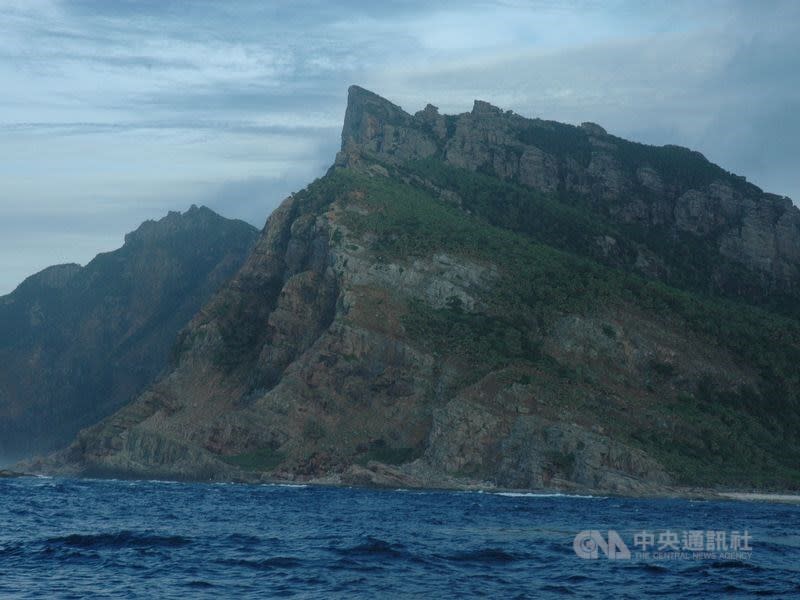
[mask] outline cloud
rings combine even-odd
[[[325,171],[338,145],[347,85],[359,82],[414,112],[430,101],[449,112],[468,111],[474,98],[486,99],[524,115],[578,122],[593,119],[617,134],[651,143],[688,145],[769,190],[800,198],[800,177],[794,164],[800,138],[800,2],[719,0],[662,2],[623,0],[481,0],[429,3],[416,0],[379,3],[310,0],[288,3],[157,0],[0,0],[0,156],[0,293],[10,290],[24,274],[62,260],[84,262],[122,236],[140,221],[203,202],[227,216],[243,218],[259,226],[278,201]],[[24,226],[37,245],[22,252],[16,230]]]
[[[602,14],[592,32],[580,36],[581,19],[590,15],[567,14],[564,27],[555,27],[556,11],[529,24],[529,35],[536,43],[491,51],[464,52],[458,56],[419,64],[411,62],[373,73],[365,85],[382,91],[413,112],[429,101],[452,113],[469,110],[473,98],[481,98],[522,114],[577,123],[587,120],[597,121],[617,135],[653,144],[675,143],[695,148],[726,168],[743,174],[764,188],[800,199],[800,175],[790,165],[800,150],[800,39],[797,35],[800,21],[800,3],[766,3],[755,20],[750,4],[729,3],[691,4],[674,3],[668,10],[628,11],[623,16]],[[490,40],[508,16],[483,21]],[[573,40],[572,44],[546,42],[552,34],[542,29],[557,31],[559,36]]]

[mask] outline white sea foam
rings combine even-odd
[[[583,495],[575,494],[553,493],[520,492],[491,492],[495,495],[510,497],[520,497],[543,498],[568,498],[591,499],[601,499],[608,498],[605,496]]]
[[[295,488],[307,488],[310,486],[307,484],[300,484],[278,483],[269,483],[265,484],[260,484],[264,487],[274,487]]]

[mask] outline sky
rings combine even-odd
[[[771,192],[800,198],[800,1],[502,0],[421,2],[189,0],[0,0],[0,294],[8,293],[27,276],[52,264],[89,261],[95,254],[122,246],[123,236],[143,222],[198,203],[260,227],[282,199],[324,173],[338,150],[348,85],[360,84],[414,113],[430,101],[446,113],[466,112],[477,97],[525,116],[575,123],[594,120],[616,135],[646,143],[686,145]]]

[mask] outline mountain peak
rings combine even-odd
[[[353,105],[365,102],[375,102],[388,104],[394,106],[390,101],[375,93],[355,84],[348,87],[348,105]]]
[[[603,136],[607,135],[607,131],[601,126],[596,123],[587,121],[582,123],[580,127],[589,134],[597,136]]]
[[[74,263],[52,266],[26,279],[12,294],[0,298],[0,457],[11,459],[50,450],[68,442],[81,429],[109,415],[136,396],[168,363],[177,334],[218,289],[233,275],[246,258],[259,231],[246,223],[222,218],[206,208],[194,207],[185,213],[173,212],[158,221],[150,221],[128,236],[124,247],[98,255],[84,267]]]
[[[487,174],[513,185],[520,185],[548,195],[571,194],[585,198],[589,204],[613,220],[653,232],[665,226],[710,244],[728,260],[752,271],[756,278],[763,277],[793,295],[800,277],[800,212],[787,200],[773,196],[707,160],[700,152],[673,145],[649,146],[609,135],[599,124],[584,121],[580,126],[523,117],[476,98],[471,112],[444,116],[432,104],[411,116],[400,107],[370,91],[352,85],[343,132],[342,152],[337,156],[336,166],[380,173],[382,164],[402,168],[414,160],[437,159],[448,167]],[[667,274],[663,267],[640,260],[641,271],[648,277]],[[736,296],[737,292],[729,274],[714,279]],[[755,242],[746,227],[761,231],[768,243]],[[752,283],[761,295],[767,294],[768,286]],[[697,274],[696,285],[705,285],[708,279]],[[769,223],[781,223],[773,232]],[[685,274],[686,269],[672,270]]]
[[[476,99],[474,102],[472,112],[473,115],[482,115],[503,114],[504,111],[500,108],[493,105],[488,102],[481,100]]]
[[[198,206],[193,204],[188,210],[182,213],[178,211],[169,211],[167,215],[157,220],[148,220],[144,222],[134,231],[125,235],[125,244],[136,241],[143,241],[161,239],[173,235],[176,231],[188,229],[202,229],[223,224],[227,220],[206,206]]]
[[[74,276],[84,268],[80,265],[75,263],[68,263],[48,267],[28,277],[18,286],[17,291],[29,289],[59,289],[65,287]]]
[[[378,95],[357,85],[351,85],[348,90],[348,101],[342,133],[342,150],[346,150],[352,144],[361,145],[367,143],[376,136],[383,124],[400,123],[405,123],[411,118],[403,109]]]

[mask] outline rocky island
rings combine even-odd
[[[0,297],[0,457],[6,461],[62,448],[74,438],[78,431],[114,413],[141,393],[167,365],[177,333],[242,264],[256,238],[257,230],[245,222],[228,220],[203,207],[193,207],[183,214],[174,211],[159,221],[147,221],[127,236],[121,249],[99,255],[86,266],[71,264],[53,266],[28,278],[13,293]]]
[[[356,85],[350,88],[340,151],[328,174],[286,199],[271,216],[248,258],[179,333],[168,369],[136,399],[80,433],[66,449],[27,466],[40,472],[197,480],[290,481],[401,486],[589,490],[625,494],[659,493],[689,486],[773,489],[800,488],[800,212],[788,198],[771,195],[686,148],[646,146],[618,138],[592,122],[577,126],[523,117],[477,100],[469,113],[443,116],[432,104],[413,114]]]

